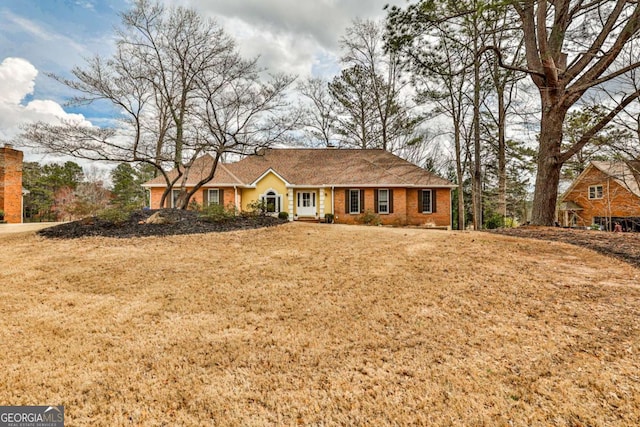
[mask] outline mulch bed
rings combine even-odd
[[[167,209],[162,211],[163,216],[170,220],[165,224],[148,224],[144,222],[157,210],[134,211],[126,222],[116,223],[95,217],[91,217],[80,220],[59,225],[38,231],[38,235],[49,238],[69,239],[92,236],[123,238],[150,236],[163,236],[219,232],[267,227],[282,224],[288,221],[268,216],[261,215],[247,216],[242,215],[221,221],[211,222],[199,217],[198,212],[187,210]]]
[[[555,241],[581,246],[594,250],[602,254],[622,260],[636,267],[640,267],[640,233],[617,233],[602,231],[568,229],[553,227],[522,226],[524,227],[489,230],[491,232],[505,235]]]

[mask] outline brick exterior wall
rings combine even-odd
[[[151,209],[160,209],[160,203],[164,188],[154,187],[150,188],[151,198]],[[224,201],[223,206],[227,207],[231,204],[234,204],[234,188],[219,188],[222,192]],[[206,191],[210,188],[201,188],[192,196],[191,200],[195,200],[198,204],[203,205],[204,195],[204,191]]]
[[[431,189],[436,201],[436,210],[432,213],[423,213],[418,210],[418,192],[423,189],[407,188],[393,188],[393,212],[388,214],[378,214],[382,224],[400,226],[405,225],[450,227],[451,223],[451,190],[446,188]],[[335,223],[352,224],[361,223],[362,214],[349,214],[345,209],[346,196],[344,188],[336,188],[334,206],[336,219]],[[364,212],[370,211],[375,213],[375,188],[364,188],[364,195]]]
[[[21,151],[15,150],[10,147],[6,146],[0,149],[0,209],[4,211],[5,215],[4,220],[8,223],[22,223],[22,176],[23,154]]]
[[[625,187],[617,183],[614,177],[609,176],[598,169],[594,167],[584,175],[580,181],[576,183],[569,193],[563,197],[563,201],[572,201],[584,209],[576,212],[577,216],[576,226],[587,227],[594,223],[593,217],[640,217],[640,198],[631,192]],[[589,187],[601,185],[603,189],[603,197],[599,199],[589,199]],[[562,210],[559,214],[562,225],[572,225],[570,224],[565,224]]]
[[[435,212],[429,213],[423,213],[418,211],[418,192],[423,189],[409,188],[393,188],[393,212],[386,214],[377,214],[382,224],[399,226],[408,225],[446,227],[451,227],[451,190],[447,188],[430,189],[435,196],[436,206]],[[353,214],[345,213],[345,203],[346,199],[345,188],[336,188],[334,192],[334,199],[335,222],[345,224],[357,224],[362,223],[362,214]],[[360,189],[364,191],[364,212],[369,211],[375,214],[375,193],[378,189],[370,188]],[[163,190],[163,188],[150,188],[151,194],[151,209],[158,209]],[[224,207],[234,203],[234,188],[223,188]],[[191,198],[200,204],[203,204],[203,188]],[[330,206],[325,206],[325,214],[330,212]],[[237,193],[241,196],[241,189]]]
[[[451,226],[451,190],[447,188],[443,189],[431,189],[435,197],[436,205],[435,212],[428,214],[420,213],[418,207],[418,192],[422,189],[407,189],[407,208],[408,224],[419,225]]]

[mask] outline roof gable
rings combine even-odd
[[[613,162],[595,161],[591,163],[600,171],[613,178],[620,185],[628,190],[636,196],[640,197],[640,186],[639,182],[640,162]]]
[[[614,181],[634,195],[640,197],[640,162],[622,162],[592,161],[585,169],[573,182],[561,197],[561,202],[565,201],[565,199],[574,189],[578,183],[579,183],[595,169],[614,179]]]
[[[266,171],[259,177],[256,180],[249,184],[250,186],[254,186],[270,174],[272,174],[285,183],[286,186],[290,185],[290,183],[274,170],[270,168]]]

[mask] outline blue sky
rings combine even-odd
[[[20,125],[38,120],[56,121],[60,118],[70,118],[99,125],[109,118],[108,109],[100,106],[70,107],[65,103],[74,94],[67,88],[46,75],[50,73],[70,78],[73,67],[84,65],[86,59],[96,55],[109,56],[113,49],[114,29],[120,22],[119,13],[128,9],[133,0],[0,0],[0,142],[9,140],[19,132]],[[247,57],[259,56],[261,65],[272,71],[282,71],[304,77],[321,75],[329,77],[338,72],[339,40],[355,18],[370,19],[382,19],[384,15],[383,7],[386,3],[407,4],[402,0],[160,0],[167,5],[179,5],[193,8],[206,17],[213,18],[236,40],[241,53]]]
[[[35,66],[40,72],[36,79],[35,92],[25,100],[38,99],[49,99],[60,100],[61,93],[66,93],[66,89],[61,85],[53,83],[44,73],[52,73],[68,75],[73,66],[83,64],[84,58],[100,53],[110,52],[113,28],[119,21],[118,12],[127,8],[127,0],[105,0],[99,1],[77,0],[4,0],[0,4],[0,52],[3,59],[7,57],[17,57],[25,59]]]

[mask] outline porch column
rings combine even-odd
[[[325,188],[320,187],[319,192],[319,216],[322,220],[325,216],[325,211],[324,207],[325,199]]]
[[[289,221],[293,221],[294,219],[294,189],[292,188],[287,188],[288,200],[288,205]]]

